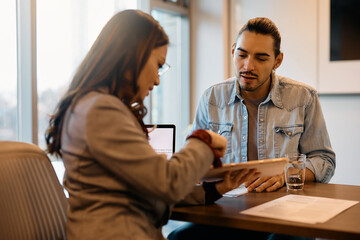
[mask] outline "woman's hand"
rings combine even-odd
[[[243,169],[238,171],[231,173],[233,172],[229,171],[225,174],[223,181],[216,184],[216,188],[219,193],[221,195],[238,187],[243,183],[251,179],[257,178],[260,174],[259,172],[256,172],[256,169]]]
[[[210,145],[213,149],[215,156],[216,157],[223,157],[225,154],[226,149],[227,145],[227,141],[226,138],[216,133],[209,130],[206,130],[206,131],[211,137],[211,143]]]

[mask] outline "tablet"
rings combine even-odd
[[[260,177],[267,177],[277,175],[283,173],[285,166],[285,164],[290,160],[287,158],[273,158],[275,159],[256,160],[243,163],[237,163],[223,164],[223,166],[218,168],[211,168],[202,179],[207,180],[222,179],[226,172],[230,170],[234,172],[238,170],[249,168],[249,169],[254,168],[258,169],[256,171],[261,173]]]

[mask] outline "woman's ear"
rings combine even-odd
[[[128,70],[126,70],[124,74],[124,78],[128,81],[131,81],[133,74],[129,68]]]

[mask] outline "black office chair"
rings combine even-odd
[[[20,142],[0,141],[0,239],[27,239],[31,240],[46,239],[66,239],[65,233],[66,213],[68,207],[68,203],[62,187],[50,162],[45,152],[35,145],[27,143]]]

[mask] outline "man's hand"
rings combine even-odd
[[[256,192],[260,192],[264,191],[271,192],[276,190],[284,185],[285,181],[284,173],[270,177],[266,177],[254,178],[250,180],[245,182],[244,184],[247,188],[249,192],[255,190]]]

